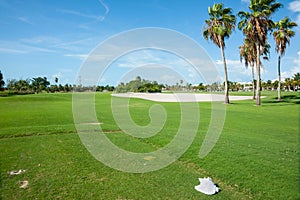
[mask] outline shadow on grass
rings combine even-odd
[[[263,100],[262,98],[262,102],[265,103],[275,104],[282,103],[287,103],[300,104],[300,94],[296,93],[295,94],[283,95],[281,97],[281,101],[278,101],[278,98],[276,97],[269,99]]]
[[[35,94],[32,92],[0,92],[0,97],[9,97],[19,95],[24,95]]]

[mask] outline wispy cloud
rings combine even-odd
[[[97,38],[93,38],[95,37],[91,38],[86,38],[77,40],[69,41],[62,41],[54,43],[53,44],[52,46],[56,48],[58,48],[70,51],[81,51],[83,48],[88,47],[88,49],[89,49],[93,48],[95,44],[98,44],[94,41],[97,41]]]
[[[56,51],[48,48],[46,48],[40,47],[28,45],[17,41],[0,41],[0,46],[2,46],[2,48],[0,48],[0,52],[5,53],[20,54],[24,54],[28,53],[37,52],[54,53]]]
[[[37,45],[42,44],[46,45],[44,44],[51,45],[61,43],[61,40],[55,37],[47,36],[35,36],[37,37],[29,38],[24,38],[20,40],[23,44],[24,43],[32,45]]]
[[[84,13],[72,10],[64,9],[57,9],[58,12],[65,14],[69,14],[82,17],[87,18],[93,19],[95,20],[99,20],[99,16],[86,14]]]
[[[110,10],[108,6],[101,0],[99,0],[100,4],[105,8],[105,13],[102,20],[104,20],[107,15],[108,14]]]
[[[34,24],[27,18],[25,17],[17,17],[17,20],[22,21],[20,22],[26,23],[32,25]]]
[[[50,50],[50,51],[54,51],[59,52],[63,55],[65,54],[69,56],[75,57],[79,57],[83,58],[82,53],[82,52],[86,52],[86,49],[90,50],[90,49],[94,47],[96,39],[94,38],[86,38],[77,40],[67,41],[65,39],[51,36],[38,36],[30,38],[25,38],[21,39],[18,41],[19,45],[18,46],[22,45],[34,47],[37,47]]]
[[[94,22],[103,21],[109,12],[110,10],[108,6],[101,0],[99,0],[99,2],[104,9],[105,9],[105,13],[103,15],[97,14],[89,14],[82,12],[74,10],[66,9],[57,9],[57,11],[63,14],[68,14],[77,16],[94,20]],[[81,28],[85,28],[86,30],[87,26],[85,25],[80,25]]]
[[[72,57],[79,58],[81,60],[85,60],[88,56],[88,54],[66,54],[63,56],[68,57]]]
[[[0,48],[0,52],[4,53],[15,54],[23,54],[27,53],[27,51],[15,49],[7,48]]]

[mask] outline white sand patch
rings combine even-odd
[[[220,101],[224,101],[225,96],[221,94],[209,94],[189,93],[138,93],[119,93],[117,94],[112,94],[112,96],[120,97],[133,98],[138,98],[159,102],[201,102]],[[230,101],[243,100],[247,100],[252,99],[252,96],[231,96],[229,97]]]

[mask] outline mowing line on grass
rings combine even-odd
[[[30,137],[35,136],[39,136],[54,135],[71,134],[77,134],[77,132],[75,131],[71,131],[67,132],[55,132],[39,133],[30,133],[18,134],[14,134],[0,135],[0,140],[2,139],[15,138]],[[120,130],[103,130],[102,132],[106,134],[117,133],[124,133]],[[98,130],[94,132],[99,132]],[[91,132],[91,130],[87,131],[90,132]]]

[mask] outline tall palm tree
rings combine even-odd
[[[221,49],[222,58],[224,67],[225,91],[225,99],[224,103],[227,104],[229,103],[229,97],[228,78],[226,62],[224,49],[225,47],[225,39],[230,37],[229,36],[231,35],[232,31],[235,27],[236,19],[234,15],[232,15],[232,9],[230,8],[225,8],[224,9],[223,4],[214,4],[213,7],[208,7],[209,19],[205,20],[206,26],[203,32],[203,36],[206,40],[210,40],[209,39]]]
[[[284,54],[286,50],[287,46],[287,43],[289,46],[290,42],[290,38],[294,36],[295,34],[295,32],[290,28],[292,28],[298,25],[296,23],[291,21],[288,17],[286,17],[284,18],[278,22],[275,22],[275,29],[276,29],[273,33],[276,45],[276,51],[278,54],[278,97],[278,101],[281,101],[281,71],[280,73],[281,58]]]
[[[250,0],[249,8],[252,13],[241,11],[237,14],[241,19],[238,25],[238,28],[243,31],[244,35],[248,38],[254,42],[256,51],[256,70],[257,74],[256,99],[256,104],[257,106],[261,105],[260,92],[261,78],[260,74],[261,62],[260,57],[265,50],[265,46],[267,43],[267,37],[268,33],[272,30],[274,24],[270,17],[274,12],[283,5],[273,0]]]

